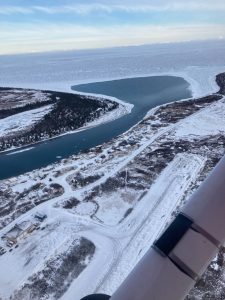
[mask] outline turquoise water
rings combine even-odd
[[[81,132],[66,135],[44,142],[36,144],[33,149],[26,151],[9,155],[5,153],[0,155],[0,179],[3,179],[18,175],[47,165],[56,162],[62,158],[68,157],[79,152],[104,143],[124,132],[141,120],[145,115],[147,111],[156,106],[167,103],[186,98],[190,98],[192,95],[188,84],[183,78],[171,76],[155,76],[151,77],[144,77],[116,80],[78,85],[72,87],[73,90],[90,93],[102,94],[112,96],[133,104],[134,106],[131,113],[107,124],[100,125],[94,128],[88,129]]]

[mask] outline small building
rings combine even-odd
[[[9,246],[13,246],[12,245],[17,243],[17,239],[23,232],[23,230],[16,224],[11,230],[6,233],[5,238],[7,242],[8,247]]]
[[[38,221],[43,222],[46,217],[47,219],[47,215],[46,214],[38,213],[40,212],[36,213],[34,217],[38,220]]]
[[[4,235],[4,239],[6,239],[7,243],[8,246],[12,246],[17,243],[18,240],[25,237],[25,236],[33,231],[34,231],[37,226],[34,224],[28,221],[24,221],[23,223],[17,224],[10,230]]]

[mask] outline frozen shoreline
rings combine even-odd
[[[13,83],[0,83],[1,87],[5,87],[35,89],[53,91],[71,93],[81,95],[87,95],[103,99],[108,99],[123,104],[127,104],[129,108],[130,104],[117,98],[104,95],[78,92],[70,88],[76,85],[82,84],[86,84],[98,82],[103,82],[116,80],[137,78],[159,76],[171,76],[180,77],[187,81],[190,85],[190,88],[193,94],[193,98],[198,98],[210,94],[214,93],[218,91],[218,86],[215,81],[215,78],[217,74],[224,72],[225,65],[220,67],[198,67],[192,66],[184,68],[184,70],[180,71],[167,71],[138,74],[130,75],[132,76],[114,77],[107,77],[103,79],[97,79],[75,80],[55,82],[41,83],[28,83],[18,82],[17,84]]]
[[[56,136],[51,138],[40,141],[41,143],[47,140],[55,139],[68,134],[72,134],[106,123],[110,122],[130,113],[134,105],[124,101],[117,98],[106,95],[101,94],[87,93],[79,92],[71,89],[72,86],[79,84],[86,84],[96,82],[103,82],[107,81],[125,79],[145,77],[160,76],[169,76],[180,77],[187,81],[190,85],[190,89],[192,93],[192,98],[189,99],[198,98],[212,94],[218,92],[218,86],[215,80],[216,77],[219,73],[224,71],[225,67],[221,67],[211,68],[203,68],[189,67],[181,72],[177,71],[173,72],[161,72],[139,75],[133,75],[135,76],[109,78],[103,81],[101,80],[89,80],[77,82],[65,82],[49,83],[45,85],[41,84],[21,84],[15,85],[11,88],[39,89],[44,90],[70,93],[83,96],[92,97],[96,99],[101,101],[108,100],[113,101],[119,103],[119,107],[115,110],[107,113],[98,119],[86,124],[85,126],[73,131],[70,131]],[[32,144],[29,144],[23,147],[13,147],[0,153],[7,153],[18,149],[22,149],[37,144],[36,143]],[[158,109],[161,105],[152,109],[145,114],[147,118],[154,110]],[[178,101],[184,101],[188,99],[182,99]]]
[[[174,124],[169,124],[165,127],[160,128],[155,133],[148,129],[148,124],[142,127],[141,122],[122,135],[122,140],[131,138],[137,139],[138,143],[133,145],[130,150],[122,147],[124,154],[118,158],[116,153],[110,158],[113,152],[113,145],[117,149],[119,142],[108,143],[103,146],[102,153],[89,153],[69,158],[67,162],[63,162],[10,179],[1,182],[8,184],[14,192],[23,193],[24,189],[28,191],[30,187],[40,181],[44,186],[49,186],[49,179],[63,186],[64,190],[63,194],[38,205],[17,218],[2,229],[1,234],[6,233],[14,224],[31,219],[35,212],[43,211],[48,214],[48,224],[63,223],[68,230],[78,227],[77,235],[91,240],[96,245],[96,252],[90,263],[76,280],[75,279],[61,299],[72,300],[76,294],[76,300],[94,291],[111,294],[125,276],[148,248],[150,243],[159,233],[170,219],[175,208],[181,204],[184,193],[198,177],[206,162],[205,154],[201,153],[190,154],[182,152],[173,159],[159,175],[140,202],[134,203],[134,210],[123,222],[116,225],[119,218],[113,219],[115,212],[122,217],[124,213],[121,195],[122,191],[113,188],[113,194],[106,197],[99,195],[95,200],[101,206],[108,201],[108,205],[112,205],[112,213],[109,207],[105,213],[103,208],[96,214],[98,218],[93,219],[87,214],[82,216],[74,212],[67,211],[58,205],[73,196],[79,199],[85,198],[82,204],[86,203],[85,196],[87,192],[104,183],[110,178],[114,178],[123,170],[132,170],[136,157],[147,157],[146,154],[157,148],[156,144],[165,139],[171,140],[171,133],[175,140],[179,140],[182,136],[182,132],[176,138],[176,133],[182,124],[186,123],[190,130],[192,129],[190,119],[198,120],[204,126],[204,114],[217,114],[224,106],[224,99],[218,101],[217,105],[211,104]],[[82,171],[83,176],[92,174],[105,173],[102,177],[89,185],[73,190],[67,177]],[[10,267],[14,256],[20,258],[20,253],[26,245],[22,244],[18,249],[13,251],[13,256],[8,256]],[[23,268],[18,266],[18,270],[14,278],[15,285],[19,286],[20,272],[23,272]],[[211,133],[216,134],[218,130],[225,130],[222,119]],[[176,187],[173,193],[168,191],[167,177],[172,180],[172,185]],[[105,270],[96,271],[96,267],[103,259],[105,263]],[[31,272],[29,268],[24,270],[24,283]],[[34,238],[30,237],[27,243],[39,242],[36,234]],[[95,280],[87,287],[87,281],[94,276]],[[53,176],[60,170],[69,170],[62,171],[62,175],[58,177]],[[38,270],[43,268],[43,261],[35,267]],[[65,232],[55,229],[58,235],[64,236]],[[46,235],[44,242],[51,241],[52,237]],[[129,188],[126,188],[126,198],[130,195]],[[154,108],[148,116],[153,116],[156,110]],[[100,160],[102,155],[106,156],[106,162]],[[149,206],[149,197],[155,201]],[[114,208],[112,199],[118,199]],[[199,131],[200,136],[205,135],[205,131]],[[4,289],[3,294],[7,295],[8,291]],[[121,255],[126,250],[127,255]],[[34,196],[39,192],[35,191]],[[100,217],[103,221],[99,222]],[[152,220],[149,224],[148,220]]]
[[[14,263],[23,259],[30,259],[31,264],[26,267],[18,264],[16,271],[11,275],[13,280],[15,289],[20,288],[33,273],[43,269],[46,260],[37,255],[24,254],[24,250],[37,243],[41,254],[46,252],[46,257],[54,256],[60,245],[66,248],[65,239],[72,234],[89,239],[96,245],[96,251],[94,257],[80,275],[71,284],[61,300],[78,300],[82,297],[94,292],[112,294],[124,278],[148,249],[154,239],[172,218],[174,212],[185,202],[196,187],[207,175],[215,162],[224,154],[225,140],[224,114],[225,110],[225,96],[220,100],[209,103],[174,123],[164,122],[154,114],[161,107],[172,106],[168,114],[173,110],[172,102],[150,110],[145,117],[145,122],[140,122],[114,140],[83,154],[73,156],[56,164],[0,182],[4,188],[8,188],[13,199],[14,195],[22,195],[17,204],[24,208],[28,199],[34,201],[43,195],[43,189],[50,186],[51,181],[64,187],[64,193],[34,206],[29,210],[15,218],[1,230],[0,234],[6,233],[12,226],[25,220],[31,220],[36,212],[44,212],[48,215],[42,237],[38,232],[32,234],[11,253],[7,253],[0,257],[0,267],[3,259],[7,262],[0,278],[0,283],[5,281],[4,270],[13,269]],[[194,98],[205,96],[218,91],[218,86],[215,81],[215,75],[225,71],[225,67],[220,67],[189,67],[182,71],[150,73],[154,75],[173,75],[182,77],[190,83]],[[76,197],[84,207],[89,202],[98,206],[96,216],[88,215],[78,215],[75,209],[65,209],[62,204],[72,197]],[[71,92],[70,86],[79,82],[66,82],[47,84],[48,89]],[[206,128],[207,116],[215,120],[215,126]],[[7,296],[11,293],[5,285],[0,293]],[[38,183],[42,184],[38,189],[28,192],[31,187]],[[124,217],[127,208],[132,208],[131,213]],[[193,103],[190,98],[186,108]],[[91,176],[96,176],[94,181],[90,182]],[[197,128],[197,136],[192,134],[196,132],[193,123]],[[42,243],[52,247],[42,247]],[[137,188],[131,188],[135,183]],[[53,229],[56,223],[60,225]],[[114,218],[116,212],[119,217]],[[25,191],[26,198],[22,196]],[[122,221],[117,223],[120,217]]]
[[[108,123],[117,119],[125,115],[130,113],[134,105],[132,104],[121,101],[119,99],[112,97],[106,97],[103,95],[90,94],[82,93],[75,93],[77,92],[71,94],[77,94],[82,96],[86,96],[90,99],[94,99],[98,101],[103,101],[108,100],[119,104],[118,108],[112,110],[105,113],[98,118],[92,121],[88,122],[83,126],[77,129],[60,134],[50,138],[43,139],[39,141],[34,143],[30,143],[24,146],[20,147],[16,147],[14,146],[3,151],[0,151],[0,153],[10,153],[12,151],[19,149],[23,150],[33,145],[40,143],[67,135],[76,133],[90,129],[100,125]],[[30,125],[23,116],[29,115],[36,111],[32,109],[31,111],[19,113],[10,117],[5,118],[0,121],[0,126],[2,122],[6,126],[0,129],[0,138],[6,132],[7,134],[7,129],[9,132],[12,121],[16,124],[20,124],[21,130],[26,128]],[[14,126],[14,131],[17,131],[17,127]],[[22,118],[23,122],[19,119],[18,121],[18,117]],[[9,130],[6,125],[7,125],[9,122]],[[42,109],[35,109],[38,111]],[[8,121],[10,119],[11,123]],[[35,120],[32,122],[35,123]]]

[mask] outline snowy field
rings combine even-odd
[[[18,132],[20,132],[27,129],[39,121],[47,114],[52,110],[53,106],[54,105],[47,105],[47,106],[40,108],[16,114],[16,116],[14,115],[0,120],[0,137],[2,137],[6,135],[12,135]]]
[[[202,110],[197,114],[198,118],[195,117],[197,116],[191,116],[186,120],[182,123],[182,124],[175,132],[175,136],[178,137],[182,138],[186,137],[187,139],[191,137],[197,137],[202,136],[213,135],[217,134],[218,129],[218,125],[220,126],[220,130],[221,134],[225,134],[225,119],[224,100],[222,100],[208,107],[203,110]]]
[[[121,256],[120,260],[111,271],[111,272],[107,279],[102,283],[102,289],[110,295],[118,287],[120,283],[131,271],[133,267],[139,260],[143,254],[156,239],[171,219],[171,215],[180,204],[184,193],[189,187],[193,180],[195,180],[205,163],[205,158],[194,155],[181,155],[176,156],[174,160],[168,165],[158,178],[156,182],[152,186],[149,191],[138,205],[133,212],[127,219],[125,223],[120,226],[117,231],[118,232],[114,239],[117,240],[121,240],[127,236],[127,232],[132,237],[121,252]],[[129,225],[132,221],[132,227]]]
[[[12,94],[11,92],[10,94],[10,90],[1,90],[1,96],[0,109],[4,109],[8,108],[12,109],[13,108],[23,107],[23,106],[27,105],[27,97],[24,97],[24,90],[18,89],[14,89]],[[30,90],[26,92],[29,99],[29,103],[32,104],[39,102],[44,102],[49,100],[49,94],[47,93],[43,93],[40,91]]]
[[[84,269],[77,278],[72,281],[70,286],[61,298],[66,300],[79,299],[89,293],[96,292],[105,292],[111,295],[115,289],[126,276],[169,222],[184,200],[184,194],[192,189],[201,174],[205,174],[204,168],[213,151],[222,155],[221,150],[225,144],[216,149],[214,145],[206,151],[205,146],[199,146],[195,140],[196,151],[191,148],[185,153],[180,142],[181,135],[171,138],[180,127],[186,122],[191,134],[195,130],[188,120],[192,118],[196,122],[199,118],[199,114],[205,110],[213,113],[215,106],[224,109],[225,104],[223,99],[178,122],[159,129],[155,132],[150,130],[150,123],[146,123],[145,127],[138,125],[121,138],[104,146],[103,152],[99,153],[92,152],[75,157],[53,166],[1,182],[2,190],[11,191],[11,195],[22,195],[26,190],[26,202],[29,198],[33,203],[45,196],[47,192],[45,188],[51,181],[63,187],[64,192],[59,195],[50,195],[38,205],[34,205],[3,228],[0,233],[5,235],[16,224],[20,224],[26,221],[33,222],[36,212],[47,213],[47,219],[40,225],[41,229],[35,231],[18,241],[19,247],[10,252],[2,240],[0,245],[8,251],[0,257],[0,265],[3,270],[17,270],[13,272],[7,272],[7,276],[0,276],[1,298],[8,299],[17,290],[16,294],[24,292],[24,285],[31,284],[31,278],[41,277],[47,265],[57,256],[64,257],[70,246],[71,239],[78,240],[82,237],[92,242],[95,246],[95,252],[94,256],[87,255],[82,265]],[[151,167],[157,162],[154,157],[147,159],[148,155],[162,148],[164,144],[172,140],[178,144],[179,153],[168,163],[151,184],[151,177],[143,189],[133,187],[133,183],[138,187],[144,178],[137,176],[138,161],[144,157],[145,161],[142,171],[147,172],[147,162]],[[112,186],[112,190],[104,190],[104,185],[108,179],[115,179],[124,172],[125,188],[116,187]],[[198,138],[199,142],[203,138],[220,134],[222,124],[219,122],[212,132],[203,132]],[[119,149],[119,143],[127,136],[128,141],[133,136],[133,140],[138,139],[138,144],[123,146]],[[75,174],[78,183],[76,187],[71,185]],[[55,295],[48,296],[40,299],[58,299]],[[92,183],[90,175],[99,175]],[[124,219],[124,214],[129,208],[133,208]],[[32,292],[28,299],[34,299]],[[97,195],[87,200],[93,193]],[[83,178],[79,185],[80,177],[82,173]],[[23,203],[21,197],[18,204]],[[99,264],[105,267],[100,269]],[[33,188],[38,184],[39,188]],[[173,148],[172,144],[167,147]],[[183,133],[186,140],[185,131]],[[105,158],[100,157],[105,154]],[[32,290],[31,285],[28,290]]]
[[[47,217],[36,229],[17,242],[18,247],[7,247],[4,240],[0,238],[0,246],[6,251],[0,258],[0,300],[17,300],[21,294],[26,299],[48,299],[75,300],[94,292],[104,292],[111,295],[186,201],[192,192],[197,188],[224,153],[225,144],[224,127],[225,98],[212,96],[212,101],[194,104],[190,101],[184,102],[185,109],[173,103],[164,106],[166,113],[158,107],[151,110],[143,121],[136,125],[127,132],[111,141],[81,154],[61,161],[57,164],[0,182],[0,225],[0,237],[6,235],[17,224],[34,221],[35,213],[45,213]],[[24,56],[0,57],[0,61],[4,75],[0,77],[0,85],[6,85],[68,91],[73,84],[98,80],[156,74],[179,74],[189,81],[195,97],[215,92],[219,89],[215,82],[215,75],[224,70],[225,46],[223,41],[184,44],[135,47],[121,49],[63,53],[47,54],[32,54],[24,62]],[[44,277],[51,267],[55,274],[61,274],[63,270],[62,266],[74,242],[77,247],[81,244],[81,239],[85,239],[90,251],[80,258],[74,270],[68,269],[74,277]],[[43,285],[43,295],[34,296],[36,282],[42,282],[43,278],[51,283],[60,294],[56,294]],[[175,108],[179,117],[174,123],[169,121],[168,116],[173,115]],[[17,77],[24,63],[23,76]],[[77,248],[78,254],[83,248]],[[31,68],[30,60],[34,61]],[[56,258],[62,259],[57,263]]]

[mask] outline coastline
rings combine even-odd
[[[111,131],[110,125],[106,126],[108,130],[107,129],[104,133],[104,126],[101,126],[99,130],[100,130],[101,134],[97,134],[99,133],[97,129],[98,128],[94,129],[93,125],[102,125],[102,121],[104,121],[104,124],[109,123],[109,119],[108,116],[112,116],[112,118],[110,118],[110,121],[118,118],[117,114],[115,119],[115,115],[118,111],[118,109],[117,108],[116,113],[113,109],[111,113],[108,113],[104,114],[101,118],[95,121],[90,123],[90,126],[76,130],[76,133],[80,133],[84,129],[88,129],[92,128],[95,130],[90,131],[90,135],[88,131],[87,134],[87,138],[89,135],[88,146],[88,148],[93,147],[102,143],[122,133],[139,122],[139,120],[141,121],[144,116],[144,114],[148,111],[150,106],[151,107],[157,105],[157,101],[153,100],[151,105],[151,101],[149,101],[149,105],[143,110],[141,110],[141,105],[139,112],[136,108],[136,116],[134,112],[134,115],[129,120],[129,116],[121,120],[119,120],[119,125],[115,125],[118,123],[116,122],[112,123],[112,126],[114,123],[114,131]],[[87,142],[85,145],[83,142],[86,138],[84,133],[78,135],[72,135],[71,139],[68,134],[73,134],[74,131],[68,131],[64,133],[63,133],[59,135],[59,134],[53,138],[49,138],[45,136],[42,137],[42,142],[44,138],[44,140],[49,142],[55,139],[54,143],[55,147],[54,146],[55,151],[53,151],[50,159],[41,159],[45,163],[36,164],[33,169],[38,168],[39,168],[50,163],[53,163],[55,157],[58,157],[57,158],[61,156],[64,158],[68,157],[74,153],[74,154],[85,149]],[[125,115],[125,113],[130,112],[130,108],[134,106],[132,104],[128,104],[125,102],[118,99],[111,97],[103,96],[105,95],[91,94],[92,95],[85,93],[83,93],[81,97],[85,94],[88,99],[91,98],[96,99],[103,102],[105,98],[108,102],[108,99],[112,100],[116,100],[117,104],[118,102],[123,103],[122,105],[119,104],[120,107],[123,111],[123,115]],[[179,96],[176,96],[176,93],[168,88],[168,86],[169,82],[166,86],[169,90],[165,89],[165,94],[161,93],[164,100],[161,102],[166,102],[166,101],[170,102],[174,100],[175,99],[182,99],[186,95],[190,96],[190,93],[187,88],[188,86],[187,81],[185,84],[185,88],[187,92],[182,93],[182,87],[180,92],[179,94],[179,90],[177,91]],[[43,152],[46,148],[49,152],[50,150],[50,143],[46,143],[40,142],[42,143],[38,143],[37,149],[33,149],[32,153],[28,153],[29,160],[30,159],[32,159],[32,154],[38,153],[38,151],[43,154],[42,155],[41,157],[45,157],[45,153]],[[181,82],[186,82],[182,80],[184,79],[168,76],[168,80],[164,75],[163,80],[165,80],[165,84],[168,81],[176,84],[176,81]],[[63,139],[64,142],[67,143],[67,148],[66,146],[65,150],[66,155],[62,155],[60,154],[65,152],[62,148],[62,142],[60,145],[60,140],[56,138],[61,136],[66,136]],[[104,137],[103,139],[99,139],[99,137],[97,142],[93,143],[93,140],[91,136],[91,132],[95,133],[97,135],[95,136]],[[8,174],[1,173],[1,177],[2,179],[7,176],[14,176],[18,174],[19,172],[15,172],[14,175],[13,173],[8,171]],[[10,160],[6,160],[5,163],[3,160],[1,164],[4,164],[6,168],[11,165],[10,164]],[[19,173],[23,173],[32,169],[28,167],[26,168],[21,167],[22,172]],[[156,99],[159,99],[159,101],[161,101],[160,99],[158,95],[161,95],[160,86],[159,84],[158,90],[159,90],[158,94],[156,94]],[[72,151],[74,143],[74,139],[78,146],[74,147],[77,149],[74,151]],[[123,124],[122,124],[124,120],[128,120],[131,121]],[[134,103],[138,108],[138,104],[135,101],[130,103]],[[21,156],[19,158],[26,159],[25,155]],[[151,79],[152,78],[155,78],[153,77],[148,77],[150,78],[147,82],[151,82]],[[159,80],[157,77],[155,81],[160,83],[160,79]],[[35,144],[31,143],[30,143],[25,146],[33,145]],[[149,96],[151,100],[151,92],[149,92]],[[127,106],[129,106],[129,111],[127,111]],[[32,139],[29,139],[25,141],[32,141]],[[57,152],[56,154],[57,150],[55,149],[62,149]],[[7,151],[7,154],[12,152],[11,151]],[[109,139],[108,136],[108,132],[113,134],[109,134]],[[130,95],[132,100],[132,92]],[[15,164],[16,162],[16,158],[14,158]],[[138,97],[133,97],[138,100]],[[148,86],[146,84],[146,90]],[[15,150],[15,146],[13,150],[14,151]],[[2,160],[4,158],[2,155]],[[124,108],[124,103],[125,103],[125,107]],[[118,104],[115,106],[118,107]],[[66,150],[67,149],[72,149],[70,150]],[[46,91],[44,92],[48,92],[50,91]],[[119,116],[121,116],[121,113],[120,114]],[[142,81],[145,82],[145,80]],[[90,139],[91,142],[89,142]],[[16,146],[16,144],[13,145]],[[62,151],[61,153],[59,152]]]
[[[159,76],[173,76],[183,78],[189,85],[192,97],[159,105],[151,109],[144,109],[135,125],[124,127],[115,135],[112,129],[113,123],[121,125],[131,114],[110,124],[105,117],[102,131],[90,126],[91,130],[79,129],[76,136],[64,131],[63,137],[48,138],[36,147],[36,143],[32,144],[34,149],[30,150],[29,145],[8,151],[2,155],[0,174],[9,178],[0,181],[0,298],[6,300],[14,300],[27,298],[42,299],[78,300],[89,294],[100,293],[112,295],[117,288],[161,233],[189,200],[191,196],[225,154],[225,42],[221,41],[150,45],[119,49],[41,53],[13,56],[0,56],[1,70],[0,86],[40,90],[56,91],[80,95],[70,88],[75,85],[132,78]],[[211,299],[224,299],[225,275],[225,251],[222,247],[219,254],[215,257],[207,270],[185,300],[200,298],[205,295]],[[13,232],[14,228],[27,228],[25,224],[36,226],[34,230],[18,238],[13,246],[7,245],[4,236]],[[123,109],[117,113],[124,113],[132,109],[119,100],[114,98]],[[223,80],[218,82],[224,87],[219,91],[215,76],[223,72]],[[33,171],[25,172],[24,164],[32,165]],[[96,139],[98,134],[104,136],[105,132],[111,139]],[[42,222],[37,221],[36,215],[45,216]],[[103,95],[98,95],[100,100],[111,99]],[[22,174],[11,177],[11,174],[17,175],[19,168]],[[35,141],[32,137],[23,142]],[[38,154],[44,164],[38,162]],[[174,100],[173,88],[170,92]],[[48,160],[48,156],[58,159]],[[78,255],[71,257],[71,252]],[[111,118],[118,117],[112,113]]]
[[[204,74],[205,78],[198,81],[193,74],[195,74],[196,70],[202,74],[201,68],[189,67],[185,71],[181,72],[177,71],[173,72],[161,72],[139,75],[124,77],[109,78],[105,80],[90,80],[78,82],[69,82],[54,83],[46,86],[37,84],[38,85],[29,84],[15,85],[11,88],[37,89],[41,91],[64,92],[82,96],[90,97],[97,100],[103,101],[107,100],[116,102],[121,106],[116,110],[120,110],[119,113],[115,112],[117,116],[114,116],[113,111],[102,116],[98,119],[78,129],[57,135],[53,137],[41,140],[37,142],[31,143],[21,147],[14,147],[1,151],[0,154],[10,153],[16,150],[22,150],[34,145],[48,141],[66,135],[77,133],[81,131],[95,127],[102,124],[110,122],[130,113],[134,105],[116,98],[107,95],[99,94],[78,92],[72,89],[71,87],[80,83],[85,84],[96,82],[103,82],[107,81],[124,79],[137,78],[142,78],[154,76],[171,76],[178,77],[182,78],[188,82],[190,86],[189,88],[192,94],[192,98],[188,98],[179,100],[180,101],[184,101],[202,97],[210,94],[217,93],[218,89],[218,86],[215,79],[218,74],[218,70],[223,71],[225,67],[217,67],[215,71],[210,71],[208,75],[206,70]],[[151,114],[151,110],[146,113],[146,117]],[[162,105],[160,105],[152,109],[157,109]],[[51,87],[51,85],[55,86],[54,91]],[[1,86],[6,87],[10,84]],[[208,87],[206,82],[209,82]]]
[[[177,101],[152,109],[143,120],[121,135],[110,141],[79,155],[75,155],[48,166],[1,182],[2,188],[7,190],[11,198],[6,201],[16,201],[15,206],[5,217],[1,217],[1,224],[5,224],[0,232],[4,234],[16,224],[24,221],[31,220],[36,212],[44,212],[49,216],[45,223],[45,237],[40,237],[37,231],[27,238],[26,243],[31,246],[36,241],[41,248],[43,243],[53,243],[55,238],[49,233],[54,232],[64,239],[69,238],[72,231],[78,236],[88,238],[96,247],[95,254],[79,277],[73,281],[61,299],[71,300],[75,293],[80,298],[93,291],[111,294],[136,263],[144,254],[154,239],[172,218],[179,208],[207,175],[224,152],[225,139],[224,116],[225,96],[219,99],[216,95],[212,95],[213,103],[209,97],[198,103],[193,99]],[[37,269],[28,269],[18,266],[18,270],[15,276],[15,289],[22,289],[19,272],[25,272],[24,283],[34,273],[44,269],[44,259],[40,265],[35,265]],[[192,119],[200,126],[198,136],[191,135],[187,137],[185,132],[177,131],[185,124],[193,134]],[[13,255],[6,253],[7,263],[12,266],[12,259],[14,255],[19,259],[24,250],[25,244],[21,243],[18,249],[13,249]],[[55,195],[49,192],[48,197],[43,194],[44,189],[48,189],[52,183],[60,185],[63,189],[63,193]],[[214,131],[207,132],[203,131],[209,115],[217,117]],[[85,212],[85,208],[89,203],[96,205],[97,211],[81,215],[80,211]],[[70,208],[72,196],[76,198],[79,203],[80,210],[76,207]],[[96,269],[96,265],[103,260],[105,263],[103,273]],[[63,224],[66,229],[55,228],[56,224]],[[59,239],[56,239],[54,251],[58,246]],[[87,286],[90,278],[92,278],[91,284]],[[218,119],[218,110],[222,115]],[[27,256],[31,261],[35,258]],[[53,255],[49,249],[48,255]],[[0,277],[0,282],[5,279]],[[27,199],[33,203],[27,203]],[[176,113],[174,120],[174,109]]]
[[[64,133],[49,138],[43,139],[37,142],[27,144],[23,146],[19,147],[12,147],[8,149],[1,151],[0,150],[0,155],[5,154],[9,155],[16,150],[26,151],[27,148],[33,149],[37,144],[39,144],[44,143],[51,140],[59,138],[63,136],[73,134],[93,128],[110,122],[120,118],[124,116],[125,115],[130,113],[133,107],[133,105],[129,103],[124,102],[124,104],[122,104],[123,101],[113,97],[104,97],[104,95],[99,95],[95,97],[95,94],[75,93],[74,94],[85,96],[90,96],[94,99],[102,101],[107,100],[113,101],[119,104],[119,107],[112,111],[107,112],[98,118],[90,122],[86,123],[86,125],[72,131],[68,131]],[[34,146],[34,147],[30,148],[32,146]]]

